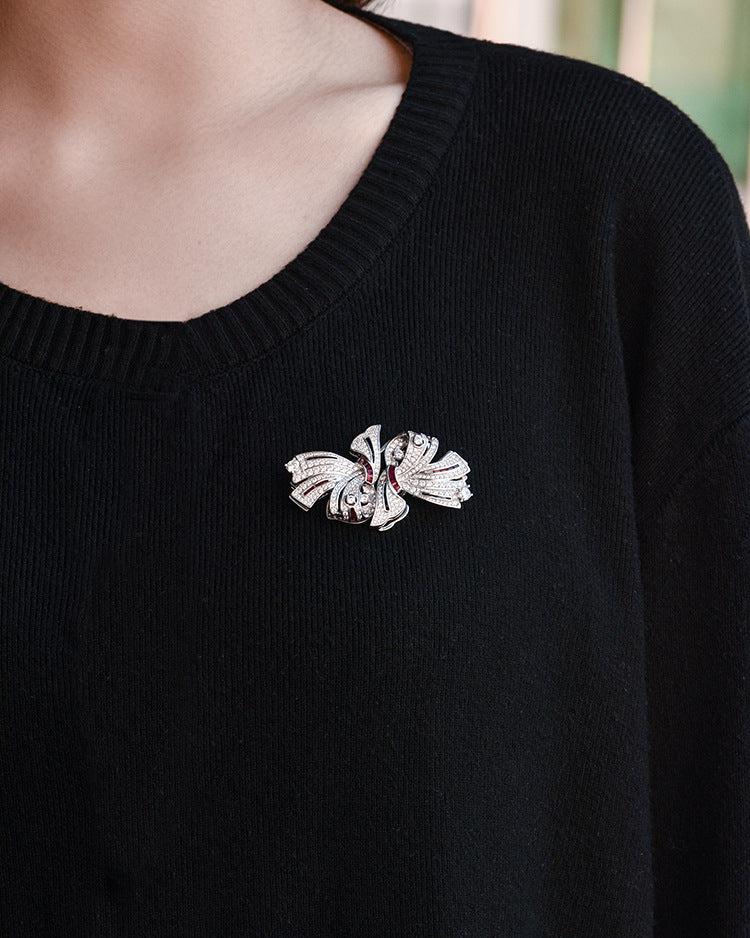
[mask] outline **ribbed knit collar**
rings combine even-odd
[[[165,322],[125,319],[61,305],[0,283],[0,354],[51,372],[115,381],[141,388],[160,389],[187,378],[219,374],[251,361],[285,340],[331,308],[372,267],[408,217],[436,171],[464,109],[477,68],[476,45],[458,34],[349,7],[339,8],[380,25],[413,46],[413,61],[407,85],[390,123],[366,169],[332,219],[306,247],[279,272],[247,294],[190,320]]]

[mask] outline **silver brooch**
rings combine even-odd
[[[408,515],[409,506],[400,493],[407,493],[436,504],[458,508],[473,495],[465,478],[470,470],[466,461],[455,452],[449,451],[436,463],[431,462],[439,446],[438,438],[409,430],[400,433],[380,448],[380,425],[372,425],[352,441],[350,451],[358,459],[354,461],[329,451],[311,451],[295,455],[285,466],[292,475],[290,499],[306,511],[323,495],[330,491],[326,511],[328,519],[357,524],[367,522],[381,531],[387,530]],[[381,472],[381,455],[384,451],[385,471]]]

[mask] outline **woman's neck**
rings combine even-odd
[[[324,67],[328,42],[343,13],[321,0],[55,0],[0,0],[0,100],[17,104],[21,112],[52,121],[56,126],[88,130],[95,136],[112,125],[131,125],[134,131],[186,127],[233,118],[239,110],[248,116],[265,113],[299,93],[319,67]]]

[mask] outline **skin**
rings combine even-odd
[[[143,320],[189,320],[249,292],[293,260],[335,214],[367,166],[390,121],[406,86],[412,59],[410,51],[388,33],[318,0],[0,0],[0,281],[32,295],[91,312]]]

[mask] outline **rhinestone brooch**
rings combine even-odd
[[[290,499],[306,511],[323,495],[330,491],[326,511],[328,519],[357,524],[368,522],[379,531],[386,531],[408,514],[409,506],[402,494],[406,493],[440,505],[458,508],[473,495],[465,478],[470,470],[466,461],[455,452],[449,451],[436,463],[431,462],[439,446],[438,438],[409,430],[402,432],[380,447],[380,425],[372,425],[352,441],[349,451],[358,458],[354,461],[329,451],[313,451],[297,454],[284,467],[292,474]],[[384,452],[385,469],[381,473],[381,461]]]

